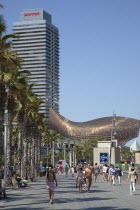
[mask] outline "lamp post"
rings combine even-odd
[[[69,157],[70,169],[72,165],[72,156],[71,149],[69,153]]]
[[[115,123],[116,119],[115,120],[116,113],[115,115],[113,111],[112,127],[111,130],[111,140],[110,149],[110,153],[109,164],[111,164],[111,159],[112,145],[112,141],[114,137],[114,134],[117,132],[114,131],[115,127]]]
[[[51,143],[53,143],[53,147],[52,154],[52,163],[54,168],[54,141]]]
[[[64,142],[64,160],[66,160],[66,147]]]
[[[7,133],[8,129],[8,110],[5,110],[4,119],[4,190],[6,187],[6,180],[7,176],[6,175],[7,161],[7,139],[8,131]]]
[[[74,148],[75,144],[75,140],[74,140],[73,153],[73,164],[74,166],[76,161],[75,160],[76,158]]]

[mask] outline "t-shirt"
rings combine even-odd
[[[115,175],[115,171],[116,172],[114,168],[110,168],[109,171],[110,175]]]
[[[20,177],[16,177],[16,181],[19,182],[22,180]]]
[[[99,170],[99,166],[95,166],[94,169],[94,173],[99,173],[100,169]]]
[[[107,167],[105,166],[103,166],[103,172],[106,173],[107,171]]]
[[[65,167],[65,172],[68,172],[69,168],[67,167]]]
[[[129,171],[128,178],[132,181],[136,179],[137,177],[136,171]]]
[[[74,168],[72,166],[71,171],[73,174],[74,172]]]

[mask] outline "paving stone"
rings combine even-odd
[[[124,210],[140,210],[140,185],[136,185],[136,195],[130,195],[129,188],[129,183],[123,180],[120,186],[117,181],[115,186],[111,185],[110,182],[105,182],[102,180],[102,176],[101,174],[97,183],[92,182],[91,191],[92,192],[88,193],[86,188],[83,187],[82,193],[78,193],[78,188],[75,187],[75,179],[70,174],[67,178],[65,175],[57,175],[58,182],[58,186],[55,190],[55,194],[54,203],[52,204],[49,203],[49,199],[48,192],[46,188],[45,177],[38,178],[36,181],[30,183],[30,187],[26,188],[15,188],[7,189],[7,193],[8,197],[7,199],[0,199],[0,209],[19,210],[28,210],[33,209],[38,210],[42,209],[47,210],[45,209],[74,210],[90,210],[94,209],[101,210],[117,210],[115,209]]]

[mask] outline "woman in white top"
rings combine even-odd
[[[107,170],[108,168],[106,164],[102,167],[103,179],[105,182],[107,179]]]
[[[137,175],[136,170],[135,168],[131,168],[128,174],[128,177],[127,181],[130,181],[130,195],[132,195],[132,192],[135,196],[135,190],[136,192],[135,187],[135,180],[137,179]]]

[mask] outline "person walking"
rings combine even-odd
[[[57,185],[57,181],[55,173],[53,169],[53,166],[51,165],[50,164],[46,175],[46,180],[47,188],[49,192],[50,203],[53,204],[54,194],[54,190]]]
[[[121,178],[123,173],[121,167],[119,166],[117,170],[117,174],[119,186],[121,183]]]
[[[85,184],[84,177],[85,179],[85,176],[83,172],[83,170],[81,167],[77,173],[76,181],[77,183],[79,192],[82,192],[82,185]]]
[[[115,170],[113,165],[112,164],[109,170],[109,175],[111,183],[112,186],[112,182],[114,186],[115,184],[115,176],[116,170]]]
[[[67,178],[68,174],[69,169],[67,165],[66,164],[65,171],[66,176]]]
[[[72,165],[71,169],[72,177],[74,177],[74,167]]]
[[[98,163],[95,163],[94,170],[94,181],[97,182],[97,178],[98,178],[100,171],[100,167],[96,164]]]
[[[136,172],[137,175],[137,170],[138,172],[137,167],[136,168],[134,163],[133,162],[129,168],[129,171],[131,171],[131,169],[134,169]],[[135,176],[135,183],[136,185],[137,177],[137,176]]]
[[[135,180],[137,179],[137,175],[136,170],[135,168],[132,168],[129,170],[127,182],[128,180],[130,183],[130,195],[133,195],[131,194],[135,195],[135,190],[136,192],[135,185]]]
[[[89,163],[85,169],[86,185],[89,193],[90,193],[90,189],[92,181],[93,173],[93,169],[92,171],[91,167]]]
[[[107,181],[108,179],[108,177],[107,172],[108,168],[106,164],[104,164],[102,168],[103,180],[103,181]]]

